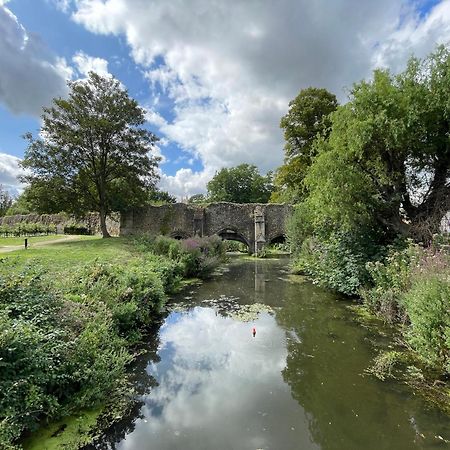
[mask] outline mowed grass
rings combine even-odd
[[[66,272],[79,266],[88,264],[96,260],[102,262],[125,262],[140,255],[135,249],[132,238],[118,237],[103,239],[98,236],[77,236],[72,240],[52,243],[48,245],[37,247],[32,247],[26,250],[22,249],[6,253],[0,253],[0,271],[2,266],[16,271],[31,264],[37,265],[47,269],[56,275]]]
[[[6,247],[21,245],[24,245],[25,238],[28,239],[28,245],[32,245],[33,243],[49,241],[54,240],[58,240],[63,238],[67,238],[67,235],[57,235],[53,234],[53,235],[38,236],[24,237],[26,236],[20,237],[0,237],[0,249]]]

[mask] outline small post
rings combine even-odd
[[[25,251],[28,247],[28,239],[26,238],[25,237],[24,241]]]

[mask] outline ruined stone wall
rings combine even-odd
[[[292,211],[292,206],[283,204],[241,204],[222,202],[209,204],[205,206],[182,204],[182,203],[157,206],[149,206],[122,214],[120,229],[120,235],[146,234],[153,235],[165,235],[180,238],[185,238],[196,235],[207,236],[218,234],[224,238],[239,240],[248,244],[250,251],[255,251],[255,239],[260,241],[262,245],[286,234],[286,222]],[[264,236],[256,236],[255,214],[259,214],[262,221],[258,225],[263,232]]]
[[[100,219],[98,213],[90,213],[81,219],[77,219],[73,216],[62,213],[57,214],[38,214],[16,215],[0,217],[0,225],[6,225],[12,227],[21,223],[40,223],[46,225],[53,224],[57,226],[58,233],[63,233],[64,226],[75,223],[81,224],[91,230],[92,234],[100,234]],[[112,236],[118,236],[120,233],[120,213],[113,213],[107,217],[107,229]]]

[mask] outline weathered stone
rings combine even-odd
[[[292,206],[284,204],[241,204],[221,202],[219,203],[212,203],[206,206],[191,205],[179,203],[156,206],[150,206],[125,213],[121,215],[120,235],[145,234],[156,235],[160,234],[178,238],[186,238],[196,235],[203,236],[218,235],[225,239],[236,240],[247,244],[251,253],[261,251],[265,245],[286,236],[286,222],[292,211]]]

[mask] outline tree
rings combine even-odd
[[[167,191],[155,190],[154,190],[149,194],[149,199],[150,203],[157,204],[177,203],[176,202],[176,198],[168,193]]]
[[[155,135],[142,127],[145,121],[145,112],[121,85],[119,81],[111,77],[103,77],[91,72],[88,79],[69,83],[70,93],[67,99],[54,99],[52,107],[44,109],[40,137],[34,139],[30,132],[25,136],[29,143],[22,166],[30,171],[23,179],[30,184],[30,192],[37,201],[47,205],[50,210],[66,211],[79,214],[89,211],[99,211],[102,237],[110,237],[106,227],[106,217],[109,212],[145,204],[158,178],[156,171],[158,158],[150,154],[157,139]]]
[[[301,91],[296,98],[289,103],[289,112],[281,118],[280,127],[284,129],[285,147],[285,156],[284,163],[276,172],[274,183],[276,188],[272,196],[271,201],[287,201],[296,203],[304,197],[305,191],[303,180],[309,168],[316,153],[314,142],[317,136],[327,136],[331,125],[330,114],[335,111],[338,105],[336,97],[325,89],[310,87]]]
[[[0,216],[4,216],[13,203],[13,199],[9,192],[0,184]]]
[[[204,194],[195,194],[190,197],[189,196],[188,203],[191,204],[195,204],[204,203],[208,201]]]
[[[347,219],[365,216],[373,224],[392,233],[427,241],[439,230],[442,217],[450,208],[450,71],[450,53],[445,47],[440,47],[423,61],[411,57],[406,70],[395,77],[385,70],[376,70],[372,81],[364,81],[354,86],[349,103],[339,109],[332,117],[332,130],[328,142],[324,141],[318,144],[319,153],[305,181],[315,202],[319,201],[327,215],[338,209],[341,223],[344,209],[348,209]],[[343,174],[336,174],[339,167]]]
[[[272,179],[272,174],[269,172],[266,176],[262,176],[255,165],[242,164],[235,167],[222,169],[216,173],[212,180],[209,181],[207,185],[209,201],[223,201],[237,203],[267,203],[273,190]]]
[[[442,218],[450,208],[450,84],[450,53],[445,47],[440,47],[424,60],[411,58],[405,71],[395,76],[386,70],[376,70],[371,81],[363,81],[354,85],[348,102],[331,115],[331,131],[328,137],[317,137],[313,145],[317,154],[303,179],[307,194],[298,207],[291,222],[289,236],[299,256],[298,260],[304,269],[319,280],[340,291],[355,294],[367,275],[366,262],[381,258],[388,245],[394,245],[408,238],[427,244],[439,230]]]

